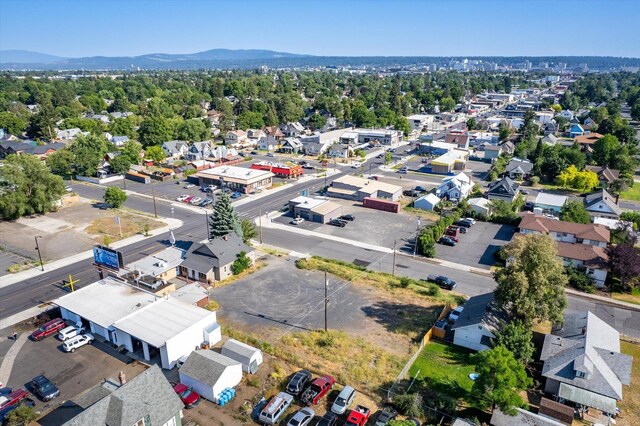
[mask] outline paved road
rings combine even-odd
[[[58,285],[71,274],[80,281],[80,287],[96,280],[98,277],[90,259],[53,271],[44,273],[36,278],[0,289],[0,320],[44,302],[61,296],[64,292]],[[294,251],[365,264],[371,263],[373,270],[392,272],[393,255],[356,247],[327,239],[307,236],[303,239],[297,234],[265,228],[262,233],[264,243]],[[458,290],[469,295],[479,294],[493,289],[495,284],[491,278],[463,271],[451,269],[409,256],[397,255],[395,265],[396,273],[420,279],[429,274],[444,274],[458,282]],[[640,339],[640,312],[616,308],[604,303],[598,303],[574,297],[569,297],[569,310],[590,310],[599,315],[622,333]],[[314,183],[293,185],[268,197],[252,201],[236,209],[242,216],[255,217],[260,212],[278,210],[283,204],[303,189],[318,190],[324,185],[324,180]],[[173,215],[184,222],[183,226],[174,232],[176,239],[197,241],[206,238],[207,233],[205,216],[175,206]],[[126,263],[131,262],[163,248],[168,244],[169,235],[165,234],[130,245],[122,250]],[[129,196],[125,206],[147,212],[153,212],[153,202],[148,198]],[[84,185],[77,185],[73,188],[83,197],[100,199],[104,193],[102,189]],[[157,201],[158,215],[171,217],[171,203]],[[328,182],[352,170],[348,169],[329,178]]]

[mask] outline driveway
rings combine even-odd
[[[436,244],[436,257],[445,260],[469,266],[488,269],[495,263],[494,253],[502,246],[508,243],[511,239],[514,233],[515,227],[508,225],[502,225],[479,221],[474,225],[468,229],[467,234],[461,234],[459,237],[460,242],[454,247],[445,246],[440,244]]]

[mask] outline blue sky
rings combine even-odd
[[[212,1],[202,0],[0,0],[0,49],[22,49],[70,57],[102,55],[109,56],[130,56],[148,53],[190,53],[216,48],[254,48],[319,55],[359,56],[378,55],[434,56],[529,55],[600,55],[640,57],[640,38],[636,29],[640,18],[640,1],[636,0],[377,0],[261,0]]]

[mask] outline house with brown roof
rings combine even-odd
[[[611,169],[605,166],[586,165],[585,170],[592,171],[598,175],[598,178],[605,188],[607,187],[619,178],[619,170]]]
[[[237,130],[233,131],[229,131],[225,136],[225,145],[232,147],[242,147],[249,144],[249,139],[246,132],[242,130]]]
[[[588,150],[592,150],[595,143],[605,135],[600,134],[596,132],[592,132],[594,133],[589,133],[576,136],[575,135],[574,142],[579,144],[583,149]]]
[[[590,276],[598,287],[603,287],[606,280],[608,257],[605,250],[610,240],[610,230],[604,226],[596,224],[581,224],[557,220],[533,214],[528,213],[523,215],[519,228],[519,235],[536,234],[543,234],[551,236],[557,243],[557,249],[558,255],[566,266],[570,264],[583,271]]]
[[[469,146],[469,135],[465,133],[453,132],[447,134],[445,138],[445,143],[453,144],[462,149],[467,149]]]
[[[266,126],[264,130],[265,134],[274,138],[277,140],[281,140],[285,138],[285,136],[278,126]]]

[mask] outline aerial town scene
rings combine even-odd
[[[223,426],[246,425],[319,426],[633,426],[640,425],[640,9],[640,2],[629,0],[261,0],[0,0],[0,426]]]

